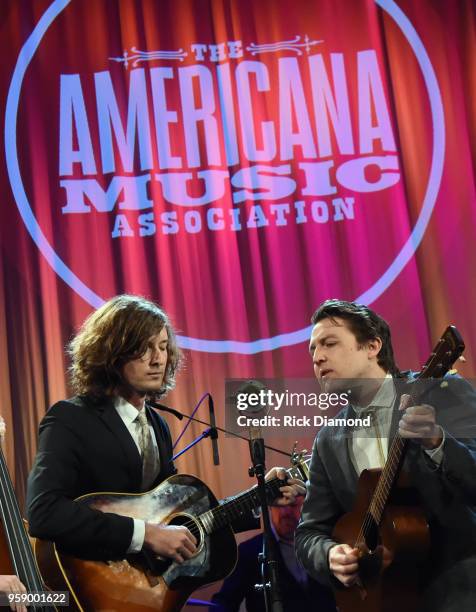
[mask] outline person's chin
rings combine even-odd
[[[161,388],[162,384],[162,380],[157,379],[157,380],[146,381],[141,387],[136,389],[137,391],[138,392],[144,395],[151,393],[158,392]]]
[[[320,381],[320,386],[322,391],[326,393],[331,393],[339,391],[342,384],[342,380],[337,378],[333,378],[332,376],[324,376]]]
[[[157,392],[161,389],[162,385],[162,383],[161,381],[154,384],[152,384],[148,386],[146,392],[150,393],[151,392]]]

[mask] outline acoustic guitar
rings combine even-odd
[[[424,512],[418,505],[417,492],[410,487],[408,476],[401,468],[408,442],[397,433],[390,446],[384,469],[363,470],[359,478],[355,503],[352,512],[341,517],[334,528],[333,539],[339,543],[346,543],[359,550],[359,581],[350,588],[334,584],[334,592],[339,612],[419,612],[419,589],[420,573],[423,569],[430,543],[429,528]],[[417,392],[412,394],[412,405],[418,403],[418,386],[423,379],[443,377],[466,347],[455,326],[448,326],[412,386]]]
[[[104,493],[88,494],[75,500],[99,511],[115,513],[157,524],[185,525],[198,540],[198,552],[180,565],[171,560],[164,560],[147,551],[127,556],[123,559],[104,562],[80,559],[60,553],[53,543],[40,540],[35,541],[34,549],[39,566],[48,583],[54,588],[59,575],[67,583],[70,593],[70,610],[88,611],[145,612],[151,611],[176,612],[181,609],[192,592],[203,585],[222,579],[233,571],[237,557],[237,548],[231,523],[260,506],[258,493],[255,487],[230,498],[219,504],[209,487],[195,476],[181,474],[171,476],[151,491],[141,494]],[[287,477],[307,480],[310,460],[308,455],[293,452],[291,468],[287,470]],[[274,478],[265,484],[270,497],[276,497],[284,481]]]

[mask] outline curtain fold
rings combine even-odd
[[[476,288],[472,278],[475,267],[476,7],[470,0],[458,2],[398,0],[396,5],[412,24],[428,55],[442,101],[445,143],[443,166],[429,222],[420,243],[410,235],[420,217],[437,145],[432,105],[421,66],[399,24],[386,8],[390,2],[320,0],[208,1],[71,0],[52,22],[26,70],[19,98],[15,136],[22,185],[33,214],[55,253],[100,300],[122,292],[140,293],[161,303],[182,336],[213,344],[225,340],[247,346],[302,330],[300,341],[254,354],[185,350],[186,364],[166,402],[188,413],[205,390],[214,393],[218,425],[224,425],[224,382],[225,378],[312,377],[305,329],[318,302],[329,297],[358,298],[385,277],[407,240],[414,241],[415,253],[383,292],[374,291],[372,306],[390,322],[400,367],[418,369],[448,322],[458,325],[467,343],[467,362],[460,369],[466,377],[474,374]],[[22,505],[26,478],[36,451],[37,426],[49,405],[69,394],[64,347],[94,306],[57,275],[35,244],[36,230],[26,230],[7,168],[8,144],[1,148],[0,411],[7,424],[6,457]],[[220,498],[249,486],[247,444],[220,437],[221,467],[214,469],[207,439],[177,461],[178,470],[202,476]],[[3,120],[20,50],[52,2],[4,0],[0,8],[1,104]],[[374,185],[396,168],[357,167],[356,160],[374,156],[398,164],[398,182],[378,191]],[[125,50],[131,56],[135,49],[149,53],[160,50],[188,53],[181,59],[147,59],[125,66]],[[255,46],[295,40],[314,45],[252,53]],[[81,206],[72,194],[80,180],[91,182]],[[299,443],[310,448],[314,431],[298,432]],[[175,438],[183,425],[166,415]],[[184,190],[177,178],[185,172],[193,177]],[[273,441],[289,452],[295,439]],[[193,424],[183,444],[204,429]],[[123,190],[106,194],[116,176]],[[270,452],[267,464],[281,464],[284,459]],[[72,129],[68,159],[64,130]],[[132,165],[121,148],[130,151],[135,137]],[[349,104],[349,130],[345,128],[345,104]],[[246,109],[246,86],[251,96],[250,115]],[[107,153],[108,128],[111,132],[112,154]],[[370,186],[368,191],[354,189],[359,181]],[[59,170],[70,159],[72,172]],[[76,94],[61,92],[65,86],[75,88]],[[117,134],[122,120],[123,144]],[[207,419],[205,406],[198,416]]]

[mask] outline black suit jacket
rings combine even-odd
[[[424,590],[425,608],[432,612],[447,611],[464,612],[476,609],[476,587],[474,583],[476,566],[476,392],[466,381],[454,376],[446,375],[443,387],[435,380],[421,398],[421,402],[435,407],[437,421],[446,432],[441,465],[436,465],[418,444],[409,443],[404,465],[420,495],[421,503],[429,521],[432,549],[430,570]],[[310,574],[327,584],[335,580],[330,572],[327,559],[329,548],[335,544],[332,538],[332,531],[338,519],[344,514],[352,510],[357,488],[358,476],[351,461],[348,444],[349,432],[346,426],[324,427],[318,434],[313,449],[308,490],[296,536],[296,552],[302,564]],[[394,408],[391,435],[398,429],[398,396]],[[337,416],[355,417],[354,410],[350,407]],[[412,375],[407,378],[408,389],[400,388],[401,392],[411,393]]]
[[[247,612],[265,612],[265,605],[263,593],[255,591],[254,585],[262,582],[258,556],[263,550],[263,536],[260,534],[239,545],[238,550],[239,555],[237,564],[234,571],[224,582],[220,590],[212,598],[213,607],[209,608],[210,612],[238,612],[242,601],[245,600]],[[298,610],[305,612],[312,610],[316,612],[336,612],[334,598],[330,589],[319,584],[311,578],[304,584],[299,583],[289,571],[281,555],[279,546],[276,546],[279,577],[284,612],[294,612]]]
[[[85,396],[78,396],[66,401],[61,401],[52,406],[40,423],[38,452],[27,484],[27,512],[31,536],[54,541],[61,550],[79,556],[108,559],[124,557],[131,542],[133,531],[133,518],[126,517],[94,510],[72,500],[82,495],[95,492],[117,492],[140,493],[142,467],[140,455],[131,436],[111,401],[97,401]],[[170,432],[164,419],[150,407],[146,407],[149,419],[154,429],[160,456],[160,470],[153,486],[176,472],[172,459],[172,446]]]

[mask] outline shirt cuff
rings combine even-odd
[[[434,463],[439,466],[443,459],[444,454],[443,447],[445,440],[445,432],[443,428],[439,425],[442,436],[442,440],[439,446],[433,449],[425,449],[425,453],[429,456]]]
[[[145,521],[138,519],[134,519],[134,529],[131,543],[126,553],[136,553],[141,551],[143,546],[145,535]]]

